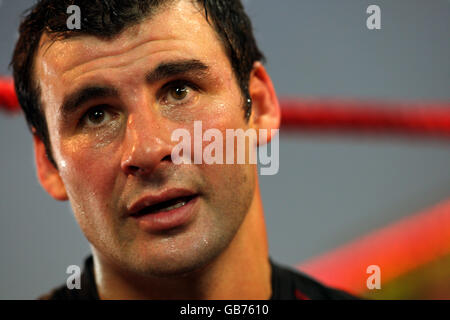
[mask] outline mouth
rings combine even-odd
[[[142,209],[131,215],[132,216],[137,217],[150,214],[155,214],[164,212],[168,212],[185,206],[197,196],[193,195],[189,196],[180,197],[161,202],[153,205],[146,206]]]
[[[188,224],[193,219],[198,209],[197,203],[200,197],[199,194],[195,194],[187,190],[179,189],[172,189],[157,195],[148,195],[143,197],[129,208],[129,217],[133,218],[144,231],[151,232],[158,232],[175,228]]]

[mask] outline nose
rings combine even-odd
[[[123,172],[128,175],[150,175],[161,163],[168,162],[172,162],[171,157],[171,152],[172,146],[168,139],[171,135],[167,132],[167,127],[161,123],[161,119],[157,119],[150,111],[146,113],[130,114],[128,118],[121,162],[121,168]]]

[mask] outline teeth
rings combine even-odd
[[[151,214],[160,212],[164,212],[176,209],[181,207],[187,204],[192,198],[193,197],[185,197],[181,198],[175,199],[149,206],[147,203],[147,207],[138,212],[136,215]]]
[[[159,211],[168,211],[179,208],[183,206],[188,202],[184,201],[181,201],[174,205],[164,208],[161,210]]]

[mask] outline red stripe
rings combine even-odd
[[[399,276],[442,257],[450,254],[450,199],[442,203],[411,217],[405,218],[393,224],[369,234],[355,241],[298,265],[298,268],[328,285],[346,290],[353,293],[358,294],[367,290],[366,282],[370,274],[365,273],[369,265],[378,265],[381,270],[381,284],[386,283]]]
[[[429,102],[400,102],[366,101],[330,99],[312,99],[308,100],[296,99],[281,99],[282,128],[300,130],[309,130],[314,129],[322,131],[327,130],[382,132],[434,135],[450,138],[450,102],[439,102],[435,103]]]
[[[10,112],[19,112],[20,108],[15,91],[13,82],[11,78],[0,78],[0,110],[3,109]]]

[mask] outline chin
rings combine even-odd
[[[210,261],[205,259],[197,259],[173,260],[157,259],[153,259],[151,262],[142,264],[141,266],[134,266],[138,270],[135,269],[136,272],[144,276],[163,278],[171,278],[188,277],[200,271],[207,266]]]
[[[136,259],[133,268],[136,272],[142,275],[154,277],[174,278],[177,277],[188,277],[196,273],[200,272],[215,260],[225,248],[219,247],[204,246],[204,247],[190,248],[193,250],[187,250],[167,251],[162,254],[158,255],[154,253],[145,256],[143,255]]]

